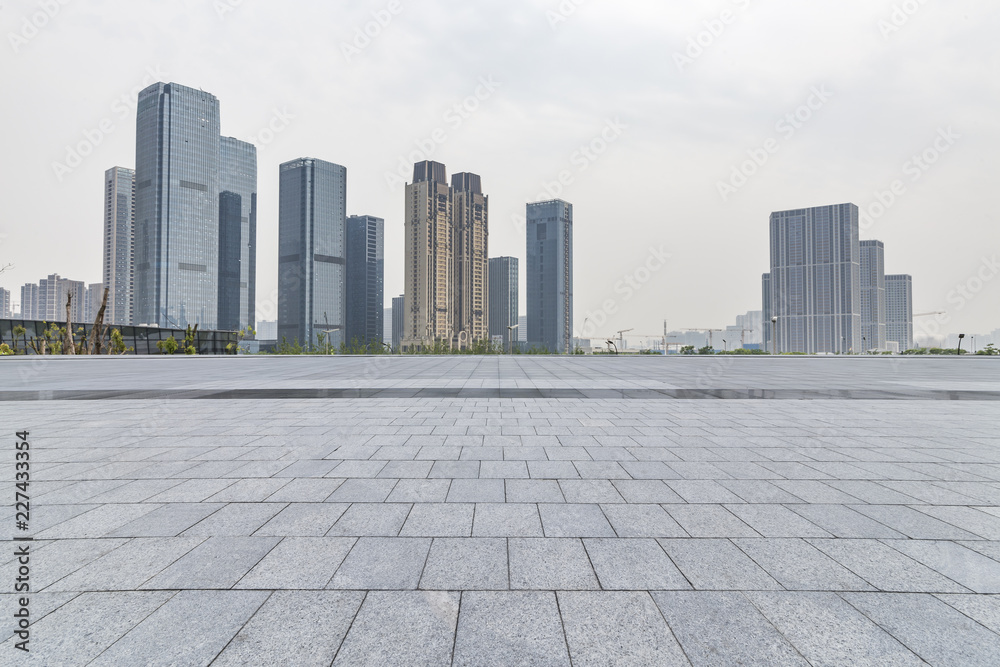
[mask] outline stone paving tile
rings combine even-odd
[[[230,503],[181,533],[186,536],[248,536],[252,534],[287,506],[281,503]]]
[[[164,505],[153,511],[144,514],[132,521],[106,534],[111,537],[165,537],[179,535],[226,505],[222,503],[206,503],[173,503]]]
[[[454,647],[454,659],[452,663],[455,667],[506,667],[516,665],[532,665],[571,666],[556,595],[551,592],[499,592],[471,591],[462,594],[462,601]]]
[[[624,503],[625,501],[610,481],[606,479],[583,479],[579,480],[560,480],[559,485],[567,503]]]
[[[757,532],[722,506],[708,505],[673,505],[664,505],[664,508],[679,525],[692,537],[759,537]]]
[[[154,504],[108,504],[94,507],[83,513],[77,514],[48,528],[40,530],[37,522],[32,522],[32,527],[39,531],[34,536],[40,539],[66,539],[111,536],[121,527],[129,524],[134,520],[154,512],[160,507]]]
[[[278,544],[280,537],[220,537],[209,538],[145,583],[139,588],[153,590],[184,589],[229,589],[235,584],[269,552]]]
[[[136,590],[143,583],[183,556],[204,541],[202,537],[135,538],[54,583],[45,590],[51,591],[85,591]]]
[[[286,537],[236,583],[234,589],[321,589],[326,586],[355,543],[355,538],[333,537]]]
[[[143,664],[150,665],[206,664],[216,656],[266,600],[269,594],[262,591],[205,591],[192,590],[179,592],[89,664],[98,665]]]
[[[594,590],[599,588],[599,584],[581,540],[566,538],[510,538],[508,542],[511,589],[546,590]]]
[[[31,623],[36,624],[49,615],[80,595],[78,592],[42,592],[40,593],[33,593],[29,600],[31,617]],[[21,595],[13,593],[0,593],[0,613],[5,618],[13,619],[15,612],[21,607],[18,603]],[[17,628],[14,623],[6,623],[0,630],[0,657],[13,655],[12,651],[19,650],[13,647],[13,643],[5,644],[4,642],[15,637],[14,633]],[[21,638],[17,638],[18,643]]]
[[[804,657],[813,664],[837,664],[878,667],[893,665],[922,665],[924,661],[834,593],[755,592],[746,594],[758,609]]]
[[[237,479],[188,479],[145,500],[146,502],[155,503],[196,503],[202,501],[235,483]]]
[[[34,591],[41,591],[54,582],[70,574],[128,542],[126,539],[108,539],[71,539],[54,541],[41,548],[37,542],[31,548],[31,585]],[[11,548],[8,553],[13,554],[16,548]]]
[[[468,537],[472,534],[473,521],[476,505],[469,503],[464,504],[456,503],[419,503],[414,505],[398,535],[408,537]]]
[[[990,594],[1000,593],[1000,563],[955,543],[943,541],[898,540],[887,543],[893,548],[977,593]]]
[[[540,504],[538,507],[544,531],[545,537],[615,537],[614,531],[598,504]]]
[[[655,665],[664,666],[690,664],[649,594],[645,592],[557,592],[561,615],[574,667],[613,665],[619,667]]]
[[[505,502],[505,481],[501,479],[453,479],[447,497],[447,502],[458,503]]]
[[[347,503],[368,502],[372,503],[385,502],[394,487],[399,480],[393,479],[346,479],[331,495],[326,502]]]
[[[612,504],[600,506],[619,538],[636,537],[687,537],[687,534],[677,523],[661,506],[653,504]]]
[[[784,587],[793,590],[832,590],[863,591],[873,589],[870,585],[853,573],[806,542],[800,539],[741,539],[732,540],[736,545]]]
[[[737,503],[744,502],[742,498],[736,495],[717,482],[710,480],[673,480],[666,482],[668,486],[682,497],[685,502],[690,503]]]
[[[869,539],[810,539],[810,543],[881,591],[898,592],[966,592],[967,589],[932,569],[921,564],[887,545],[901,543],[895,540],[884,543]]]
[[[789,506],[789,509],[836,537],[843,538],[888,538],[893,539],[904,538],[904,535],[847,507],[840,505],[805,504]]]
[[[985,539],[995,541],[1000,540],[1000,516],[996,516],[973,507],[943,506],[937,506],[931,507],[922,506],[913,508],[923,513],[974,534]]]
[[[293,664],[305,667],[327,667],[331,664],[359,609],[365,593],[356,591],[276,591],[246,624],[212,663],[213,667],[232,667],[253,664]]]
[[[661,480],[613,480],[612,482],[627,503],[683,503],[683,499]]]
[[[455,642],[459,608],[459,594],[429,591],[414,592],[384,591],[373,591],[368,593],[333,662],[334,667],[378,665],[388,667],[432,667],[450,663]]]
[[[855,505],[853,509],[913,539],[940,540],[962,540],[977,539],[977,535],[968,532],[909,507],[888,505]]]
[[[781,665],[808,667],[809,663],[803,658],[742,593],[732,592],[654,592],[652,596],[692,665],[696,667],[741,665],[766,667]]]
[[[397,460],[390,460],[381,470],[376,477],[383,478],[397,478],[401,480],[424,479],[428,477],[435,462],[431,461]]]
[[[727,539],[660,539],[659,543],[695,590],[719,590],[723,591],[746,590],[781,590],[782,586],[742,551]]]
[[[1000,637],[935,597],[923,594],[895,594],[843,593],[843,598],[928,663],[936,665],[991,666],[996,664],[996,656],[1000,654]]]
[[[435,538],[432,543],[420,581],[419,588],[427,590],[505,590],[509,587],[508,577],[507,542],[504,538]]]
[[[270,520],[253,533],[254,536],[320,536],[325,535],[347,510],[351,506],[344,503],[292,503],[283,509]]]
[[[566,501],[556,480],[539,480],[533,479],[529,480],[511,479],[505,481],[507,502],[520,503],[562,503]]]
[[[995,633],[1000,634],[1000,596],[969,595],[955,594],[938,594],[937,597],[946,603],[989,629]]]
[[[170,599],[176,593],[167,591],[150,592],[98,592],[81,594],[47,615],[40,617],[32,605],[33,622],[31,626],[30,649],[29,653],[21,653],[16,663],[7,661],[11,655],[16,655],[14,645],[18,639],[13,637],[0,646],[0,661],[6,664],[49,666],[58,665],[87,664]]]
[[[416,590],[432,540],[424,538],[411,538],[361,537],[328,583],[328,588],[360,590]]]
[[[830,533],[792,511],[780,505],[743,504],[725,505],[728,510],[761,535],[767,537],[779,538],[784,537],[829,537]]]
[[[385,503],[356,503],[351,505],[325,535],[332,536],[394,536],[398,534],[411,510],[411,504]]]
[[[585,539],[584,544],[602,589],[607,590],[676,590],[689,589],[691,586],[657,542],[652,539],[637,538],[633,539]]]

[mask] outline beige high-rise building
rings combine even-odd
[[[480,176],[469,173],[455,174],[449,187],[445,166],[438,162],[426,161],[415,164],[413,183],[406,185],[405,238],[405,272],[403,348],[430,346],[440,340],[452,347],[466,348],[476,341],[488,339],[488,198],[482,192]]]

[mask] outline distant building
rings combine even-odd
[[[759,347],[763,338],[763,332],[762,311],[750,311],[745,314],[737,316],[735,326],[728,326],[723,334],[730,350],[740,346],[752,346]]]
[[[517,335],[516,340],[520,343],[527,343],[527,315],[519,315],[518,320],[518,324]]]
[[[135,170],[115,166],[105,172],[104,199],[105,210],[104,229],[103,284],[108,286],[109,292],[105,315],[107,324],[132,325],[133,307],[135,220]]]
[[[36,314],[38,310],[38,284],[27,283],[20,288],[20,297],[21,319],[30,320],[36,319]]]
[[[554,353],[564,354],[572,352],[573,304],[573,205],[561,199],[527,204],[526,209],[527,260],[526,271],[527,303],[527,345],[544,347]]]
[[[912,279],[910,275],[903,274],[885,275],[886,329],[886,341],[896,343],[900,352],[914,348],[913,331],[913,306]]]
[[[346,218],[346,341],[350,344],[358,343],[365,345],[383,342],[384,272],[384,219],[372,216],[363,215]]]
[[[506,256],[489,259],[489,332],[491,337],[501,336],[506,349],[511,341],[512,335],[515,341],[518,332],[507,327],[518,325],[519,302],[519,271],[518,258]]]
[[[277,341],[277,321],[257,321],[255,329],[256,332],[255,339],[261,341]]]
[[[853,203],[775,212],[770,215],[770,271],[763,281],[769,288],[763,309],[766,321],[777,316],[776,327],[767,327],[768,348],[774,336],[778,352],[827,353],[860,351],[862,344],[860,305],[860,258],[858,208]]]
[[[278,341],[297,342],[305,346],[318,346],[318,334],[325,333],[325,340],[334,348],[344,341],[346,294],[345,264],[346,185],[347,171],[343,166],[312,158],[300,158],[280,165],[279,182],[279,274]]]
[[[22,307],[22,319],[43,320],[52,323],[66,323],[66,300],[71,295],[70,319],[74,322],[81,322],[86,308],[86,285],[81,281],[74,281],[61,278],[58,274],[51,274],[36,285],[27,284],[21,289]]]
[[[402,344],[403,348],[429,346],[441,341],[452,347],[465,348],[489,335],[487,306],[488,290],[488,197],[483,194],[480,176],[470,173],[455,173],[449,187],[445,165],[431,161],[415,163],[413,181],[405,187],[405,283],[406,309]]]
[[[83,321],[87,323],[93,323],[100,309],[103,297],[104,287],[104,283],[92,283],[87,286],[85,294]],[[107,314],[107,307],[105,310],[105,317]]]
[[[148,87],[139,93],[136,125],[135,266],[134,323],[179,328],[198,323],[201,329],[218,329],[220,137],[219,100],[210,93],[173,83],[159,82]]]
[[[862,350],[867,351],[871,350],[882,351],[886,350],[886,288],[884,266],[884,244],[879,240],[864,240],[859,242],[860,254],[860,302]]]
[[[220,137],[219,200],[218,207],[219,269],[218,304],[219,330],[240,330],[254,327],[255,321],[257,170],[256,148],[253,144],[230,137]]]
[[[392,335],[393,317],[391,308],[383,308],[383,318],[382,341],[387,344],[392,345]]]
[[[0,318],[10,319],[12,315],[11,308],[12,310],[11,295],[10,291],[0,287]]]
[[[392,299],[391,316],[392,323],[391,344],[394,352],[399,352],[403,338],[404,326],[406,321],[405,300],[405,296],[401,295]]]

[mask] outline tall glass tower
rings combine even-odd
[[[219,288],[218,292],[219,328],[225,330],[237,330],[255,326],[255,307],[257,172],[256,148],[252,144],[229,137],[221,137],[220,142],[219,244]]]
[[[281,164],[279,168],[279,274],[278,341],[318,346],[318,333],[325,333],[325,340],[335,347],[344,341],[346,293],[345,266],[346,167],[312,158],[301,158]]]
[[[108,289],[108,299],[104,321],[110,324],[131,325],[133,314],[135,204],[135,170],[119,167],[113,167],[105,172],[105,194],[103,283]]]
[[[873,240],[860,241],[860,311],[861,317],[862,351],[884,351],[886,347],[886,287],[884,267],[884,246],[881,241]]]
[[[512,338],[516,340],[517,331],[507,328],[518,324],[519,306],[519,263],[516,257],[503,256],[489,259],[489,299],[489,329],[491,337],[501,336],[507,350]]]
[[[913,303],[912,276],[905,274],[894,274],[885,277],[886,293],[886,334],[887,342],[897,343],[899,352],[904,352],[914,347],[913,332]]]
[[[573,301],[573,258],[572,253],[573,225],[573,205],[562,200],[554,200],[526,204],[527,258],[526,275],[527,297],[527,345],[545,347],[552,352],[563,354],[572,353]]]
[[[135,251],[135,323],[174,327],[197,324],[204,329],[217,329],[218,323],[220,117],[218,99],[209,93],[176,84],[159,82],[148,87],[138,97],[136,142]]]
[[[346,286],[346,341],[350,344],[356,342],[360,344],[381,343],[383,339],[384,295],[383,291],[384,271],[384,219],[372,216],[352,216],[347,219]]]
[[[860,302],[860,252],[858,208],[853,203],[773,212],[770,217],[770,297],[764,308],[765,318],[778,317],[774,327],[768,327],[768,341],[779,352],[825,353],[860,352],[862,345]]]

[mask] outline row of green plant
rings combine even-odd
[[[42,335],[28,337],[26,327],[18,325],[13,328],[13,338],[10,345],[0,342],[0,356],[33,354],[38,355],[54,355],[71,354],[82,355],[106,353],[118,356],[134,350],[126,346],[120,330],[113,328],[109,331],[106,339],[86,335],[84,327],[79,327],[71,335],[66,328],[55,323],[42,322],[45,326]]]
[[[387,344],[376,341],[369,342],[353,339],[350,343],[342,342],[337,345],[330,344],[326,334],[318,333],[316,345],[302,344],[296,339],[290,343],[284,336],[272,352],[263,352],[259,354],[292,355],[387,355],[393,354],[402,355],[498,355],[511,354],[546,355],[553,354],[548,348],[535,346],[525,349],[517,345],[509,347],[486,339],[474,341],[469,347],[461,349],[451,346],[447,341],[437,340],[430,344],[418,347],[410,347],[402,351],[393,349]],[[573,352],[583,354],[582,349],[578,348]]]

